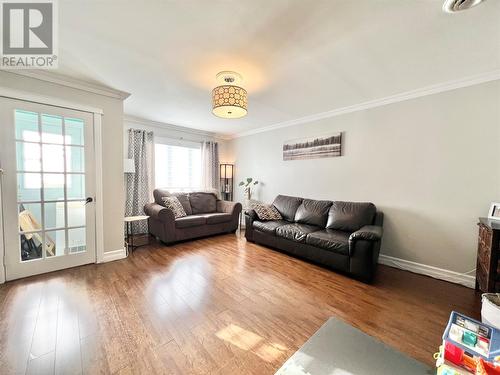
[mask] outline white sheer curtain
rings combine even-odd
[[[206,141],[202,143],[201,153],[202,169],[202,188],[206,190],[213,190],[219,194],[219,161],[218,146],[217,142],[210,141]]]
[[[137,129],[129,129],[128,146],[128,158],[133,159],[135,166],[135,173],[126,173],[126,198],[125,215],[129,216],[144,215],[144,205],[149,202],[153,201],[152,193],[154,178],[154,139],[153,132]],[[132,233],[147,233],[147,224],[143,221],[132,223]]]

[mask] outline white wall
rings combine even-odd
[[[230,142],[229,153],[236,161],[236,182],[245,177],[254,177],[264,183],[257,190],[257,198],[270,203],[278,193],[320,199],[366,201],[374,202],[385,214],[384,235],[382,253],[407,260],[463,273],[472,270],[475,266],[477,231],[477,217],[486,215],[491,201],[500,201],[500,81],[496,81],[327,119],[234,139]],[[302,137],[326,134],[342,130],[344,139],[343,156],[338,158],[286,161],[282,161],[282,146],[284,141]],[[242,191],[238,190],[236,196],[242,199]]]
[[[56,98],[80,104],[102,109],[104,113],[102,117],[103,170],[106,171],[103,175],[104,235],[104,252],[115,251],[123,248],[123,218],[124,214],[123,175],[123,129],[123,101],[121,100],[76,89],[28,77],[21,76],[4,71],[0,71],[0,86],[12,89]]]

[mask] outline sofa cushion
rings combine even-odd
[[[329,211],[326,228],[351,232],[357,231],[363,226],[372,224],[373,219],[377,209],[373,203],[357,202],[350,202],[334,201]]]
[[[232,217],[232,215],[228,213],[209,213],[211,214],[206,214],[202,215],[206,218],[206,223],[209,224],[214,224],[223,223],[231,221]]]
[[[162,198],[163,204],[164,202],[164,207],[170,209],[173,213],[175,218],[181,218],[186,216],[186,213],[178,198],[174,196],[167,196]]]
[[[318,231],[314,232],[307,235],[306,239],[306,243],[326,250],[330,250],[343,255],[349,255],[349,233],[330,229],[325,229]]]
[[[290,223],[284,220],[276,220],[274,221],[253,221],[253,229],[256,230],[272,235],[275,235],[275,230],[280,226],[289,224]]]
[[[327,222],[328,214],[330,208],[333,203],[330,201],[322,201],[318,200],[304,199],[301,204],[298,208],[295,215],[295,222],[306,224],[315,225],[324,228]]]
[[[192,212],[194,215],[202,213],[209,213],[216,212],[216,205],[217,199],[215,195],[211,193],[199,192],[189,193],[189,198],[192,210]]]
[[[302,202],[302,198],[287,196],[282,195],[278,195],[274,200],[273,204],[279,212],[284,219],[293,223],[297,209]]]
[[[175,219],[175,224],[176,228],[185,228],[198,226],[206,224],[207,220],[205,216],[197,215],[189,215],[191,216],[186,216],[181,218]]]
[[[169,197],[173,196],[177,197],[187,215],[191,215],[192,211],[188,195],[187,193],[178,192],[176,193],[171,193],[167,190],[163,189],[155,189],[153,192],[155,203],[165,206],[164,203],[163,198],[165,197]]]
[[[288,239],[293,241],[305,243],[306,238],[308,234],[317,231],[321,229],[320,227],[304,224],[296,223],[286,224],[287,225],[278,226],[276,229],[276,236]]]

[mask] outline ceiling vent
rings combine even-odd
[[[444,11],[448,13],[453,13],[469,9],[479,4],[485,0],[445,0],[444,4],[443,5],[443,11]]]

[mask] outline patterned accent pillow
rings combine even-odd
[[[263,221],[280,220],[282,220],[282,217],[278,210],[272,205],[270,205],[258,202],[252,202],[251,204],[251,208],[255,211],[259,219]]]
[[[166,197],[162,197],[162,201],[163,201],[165,207],[173,211],[175,219],[187,216],[185,211],[182,205],[177,197],[173,196],[168,196]]]

